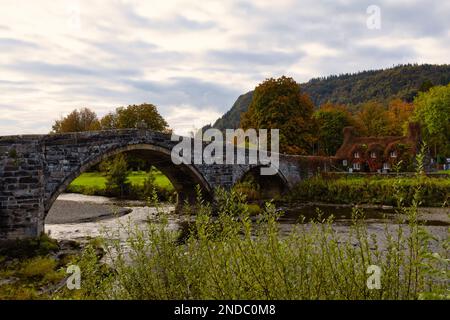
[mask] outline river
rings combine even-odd
[[[157,209],[137,201],[124,201],[120,202],[106,197],[88,196],[77,194],[61,194],[47,216],[45,230],[54,238],[58,240],[74,240],[82,243],[92,237],[104,236],[106,232],[119,231],[118,237],[124,241],[127,237],[126,228],[121,227],[128,224],[140,228],[144,228],[147,221],[160,222]],[[305,216],[307,225],[310,219],[317,217],[317,208],[321,211],[324,218],[333,215],[334,219],[333,228],[340,234],[344,235],[348,234],[352,220],[352,210],[350,206],[304,204],[291,208],[281,208],[285,213],[279,218],[281,233],[288,234],[294,226],[298,224],[300,216]],[[384,238],[386,225],[391,231],[399,227],[399,215],[391,208],[364,208],[365,219],[369,233],[375,233],[380,240]],[[419,219],[430,233],[440,241],[447,239],[450,221],[448,208],[419,208]],[[167,213],[169,228],[178,229],[186,218],[174,213],[174,205],[165,205],[160,209]]]

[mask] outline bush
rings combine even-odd
[[[247,210],[250,216],[255,216],[261,214],[262,210],[258,204],[247,204]]]
[[[402,196],[405,205],[410,205],[413,200],[415,192],[418,188],[421,190],[421,205],[426,206],[442,206],[450,196],[450,179],[421,177],[419,178],[386,178],[374,176],[365,178],[348,178],[326,179],[319,176],[317,176],[304,180],[294,187],[286,199],[290,201],[313,201],[334,203],[338,204],[359,203],[391,205],[396,205],[398,195]]]
[[[27,259],[35,257],[40,255],[45,256],[50,254],[56,252],[59,248],[58,244],[56,240],[52,239],[47,235],[44,232],[39,238],[33,239],[16,240],[8,241],[3,241],[0,247],[0,256],[3,256],[9,259]]]
[[[43,257],[39,256],[34,258],[23,264],[22,268],[19,273],[22,277],[35,277],[44,278],[48,274],[54,271],[57,264],[56,260],[52,258],[48,257]]]
[[[132,186],[131,191],[131,196],[142,200],[146,200],[151,199],[156,192],[157,197],[160,201],[167,202],[174,202],[176,195],[174,191],[166,188],[161,187],[155,184],[155,180],[154,175],[150,172],[144,181],[142,186]]]
[[[253,201],[260,200],[261,198],[260,186],[259,186],[251,175],[247,175],[242,181],[240,181],[233,186],[233,190],[236,192],[242,193],[246,198],[249,201]]]
[[[381,249],[380,241],[375,237],[369,235],[361,212],[355,209],[353,223],[348,235],[340,235],[333,230],[332,219],[325,221],[319,219],[311,224],[300,225],[287,236],[281,236],[277,221],[279,214],[269,202],[256,223],[251,222],[245,199],[240,193],[218,191],[216,211],[199,199],[196,209],[196,219],[190,225],[186,241],[178,242],[180,233],[169,226],[163,212],[161,212],[162,224],[149,223],[144,231],[128,225],[129,236],[126,248],[118,242],[105,240],[110,269],[100,264],[91,247],[87,248],[79,265],[84,265],[81,298],[124,299],[394,299],[449,298],[448,283],[448,244],[443,244],[442,253],[429,251],[431,238],[416,222],[418,199],[417,193],[412,207],[399,209],[410,221],[408,225],[401,225],[394,231],[385,230],[385,249]],[[369,290],[367,286],[367,270],[369,265],[378,265],[382,271],[382,287],[378,290]]]

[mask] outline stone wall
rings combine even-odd
[[[43,154],[40,142],[40,138],[37,136],[0,137],[0,238],[12,238],[31,237],[43,231],[43,226],[40,226],[39,221],[43,219],[44,211],[44,179]]]

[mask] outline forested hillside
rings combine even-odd
[[[305,83],[300,84],[300,88],[305,92],[308,93],[316,107],[328,102],[347,105],[350,110],[356,111],[359,104],[372,100],[376,100],[383,103],[394,98],[399,98],[406,101],[411,102],[420,90],[425,90],[434,85],[445,85],[450,83],[450,65],[425,65],[409,64],[387,69],[370,71],[365,71],[353,74],[345,74],[313,79]],[[247,111],[249,105],[252,99],[253,91],[242,95],[237,99],[232,108],[214,123],[213,127],[220,129],[235,128],[239,126],[240,117],[241,113]]]
[[[241,113],[247,111],[252,99],[253,91],[251,91],[244,94],[240,95],[233,105],[230,110],[226,113],[214,123],[213,127],[221,130],[228,129],[234,129],[239,126],[240,118]]]

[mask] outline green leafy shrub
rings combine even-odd
[[[253,201],[260,200],[261,196],[260,187],[252,175],[248,175],[241,181],[240,181],[233,186],[233,190],[244,195],[248,201]]]
[[[402,299],[449,298],[448,281],[449,273],[448,242],[442,244],[441,252],[431,252],[429,246],[433,240],[417,222],[417,206],[420,202],[420,193],[415,194],[411,207],[399,207],[398,213],[408,219],[409,224],[400,226],[393,231],[386,228],[383,243],[373,235],[369,235],[362,212],[355,209],[352,225],[348,235],[338,234],[333,228],[333,219],[322,220],[319,213],[317,221],[307,224],[301,224],[287,235],[281,235],[277,220],[280,215],[271,203],[267,203],[256,222],[252,222],[244,196],[234,191],[226,192],[219,190],[216,197],[217,203],[214,210],[200,198],[195,209],[196,219],[190,223],[186,240],[179,242],[180,232],[169,227],[164,212],[160,212],[162,224],[149,223],[144,230],[128,226],[127,248],[110,236],[105,237],[105,246],[109,262],[108,267],[100,263],[92,248],[86,250],[81,261],[84,279],[79,298],[122,299]],[[369,290],[367,286],[367,267],[375,264],[382,269],[381,289]]]
[[[250,204],[247,204],[247,210],[250,216],[255,216],[261,214],[262,210],[260,206],[258,204],[254,203]]]
[[[304,180],[297,185],[286,198],[291,201],[315,201],[341,204],[356,203],[395,205],[397,201],[397,197],[399,192],[404,199],[406,205],[411,204],[414,197],[415,190],[420,187],[422,194],[422,205],[431,206],[441,206],[449,198],[450,192],[450,179],[440,178],[429,178],[425,177],[415,178],[381,178],[376,176],[370,177],[327,179],[318,176]]]

